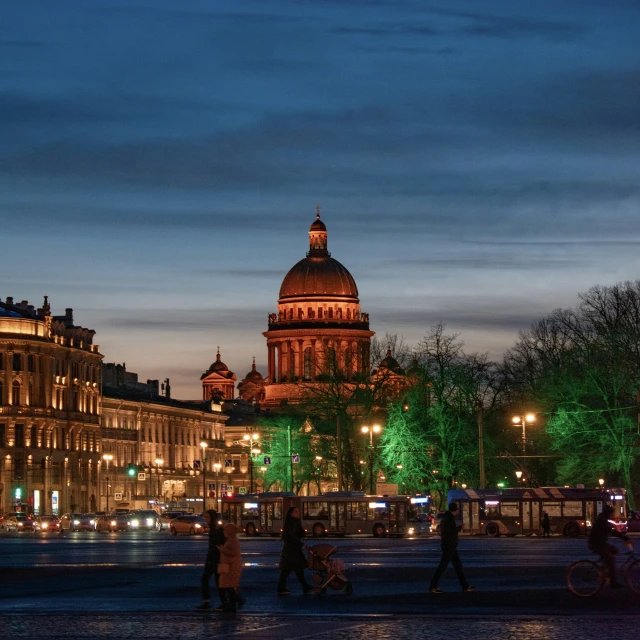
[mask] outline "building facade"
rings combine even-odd
[[[89,511],[95,508],[98,492],[100,451],[101,373],[102,356],[98,345],[93,344],[94,331],[74,325],[72,309],[66,309],[64,316],[53,316],[46,296],[41,308],[36,309],[26,301],[15,303],[9,296],[0,306],[0,506],[4,512],[19,510],[31,513],[47,513],[77,510]]]

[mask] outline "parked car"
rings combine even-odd
[[[43,533],[52,532],[60,532],[60,521],[58,517],[53,515],[42,515],[34,517],[34,524],[35,530]]]
[[[78,531],[95,531],[95,518],[93,514],[71,513],[67,513],[62,516],[60,520],[60,526],[62,531],[67,530],[71,532]]]
[[[202,515],[191,514],[180,516],[171,521],[170,526],[170,533],[175,536],[179,534],[184,534],[193,535],[207,533],[209,532],[209,525]]]
[[[6,521],[9,517],[14,516],[22,515],[26,515],[26,514],[22,512],[18,512],[14,511],[15,512],[9,512],[4,514],[0,516],[0,528],[4,529],[5,527]]]
[[[640,532],[640,512],[636,511],[630,511],[628,515],[627,524],[627,532]]]
[[[169,529],[171,521],[183,515],[187,515],[187,512],[180,510],[171,510],[173,511],[168,511],[161,514],[158,519],[158,530]]]
[[[132,530],[145,530],[150,531],[158,528],[158,521],[159,517],[156,511],[152,510],[145,510],[141,509],[129,514],[131,526]]]
[[[4,524],[6,531],[34,531],[34,522],[30,517],[23,514],[19,514],[7,517]]]
[[[96,518],[96,532],[107,532],[130,531],[130,521],[128,515],[119,513],[121,514],[105,514]]]

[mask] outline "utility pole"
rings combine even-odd
[[[480,489],[485,489],[486,485],[485,475],[484,458],[483,435],[483,413],[484,409],[481,401],[479,399],[476,404],[477,410],[478,436],[478,446],[479,468],[479,473]]]
[[[293,471],[292,448],[292,441],[291,426],[292,425],[288,424],[288,452],[289,464],[290,486],[290,491],[292,492],[294,491],[293,486]]]
[[[342,454],[341,431],[340,416],[338,412],[336,419],[336,428],[337,450],[337,464],[338,486],[338,491],[342,491],[343,482],[342,473]]]

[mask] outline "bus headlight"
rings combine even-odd
[[[153,518],[147,518],[146,520],[146,524],[148,527],[152,527],[154,525],[154,521]]]

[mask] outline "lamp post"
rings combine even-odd
[[[605,483],[605,480],[602,478],[601,477],[598,481],[600,488],[603,488]]]
[[[206,451],[208,444],[206,441],[201,441],[200,445],[202,449],[202,467],[203,489],[203,514],[206,510]]]
[[[535,422],[535,415],[531,413],[521,415],[512,417],[512,422],[517,425],[522,427],[522,452],[526,454],[526,427],[527,423],[531,423]]]
[[[254,455],[259,455],[262,451],[256,446],[258,445],[259,435],[257,432],[252,434],[245,434],[243,437],[245,447],[246,445],[249,449],[249,462],[250,480],[249,493],[253,493],[254,486],[253,475],[253,459]]]
[[[213,464],[213,468],[216,475],[215,486],[215,495],[216,505],[220,501],[219,490],[219,473],[222,467],[221,463],[217,462]]]
[[[109,470],[109,462],[113,459],[113,455],[106,453],[102,456],[106,463],[106,474],[105,478],[106,484],[106,511],[109,512],[109,474],[108,476]]]
[[[383,430],[379,425],[375,425],[371,426],[362,426],[361,431],[364,434],[369,434],[369,484],[370,494],[375,494],[375,488],[374,484],[375,480],[375,476],[373,466],[373,437],[374,433],[378,434]]]
[[[160,470],[164,462],[162,458],[155,458],[155,463],[157,467],[158,485],[158,491],[157,493],[159,499],[161,495],[160,489],[161,483],[160,473]]]

